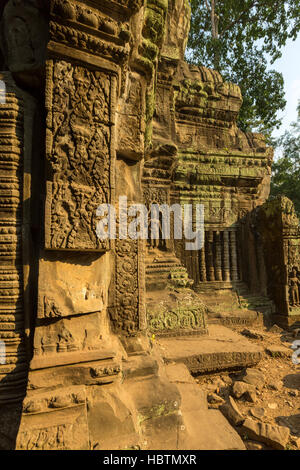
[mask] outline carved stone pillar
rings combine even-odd
[[[230,281],[230,259],[229,240],[229,232],[226,230],[224,230],[223,235],[223,254],[224,258],[223,275],[223,279],[226,283]]]
[[[211,281],[215,281],[214,259],[213,246],[214,242],[213,235],[213,231],[209,231],[207,234],[207,266],[208,280]]]
[[[199,261],[200,267],[200,278],[201,282],[205,282],[207,281],[206,266],[205,246],[205,243],[203,247],[200,251],[200,257]]]
[[[237,281],[238,279],[238,274],[237,255],[236,235],[236,232],[231,230],[230,235],[230,243],[231,263],[231,276],[233,281]]]
[[[260,291],[262,295],[267,295],[267,276],[264,257],[264,252],[262,242],[260,238],[258,238],[257,241],[257,251],[258,267],[259,273],[260,287]]]
[[[0,243],[0,403],[9,403],[19,401],[23,398],[26,390],[28,367],[27,346],[25,338],[25,329],[28,337],[29,317],[31,313],[31,307],[28,302],[30,268],[29,219],[29,206],[23,202],[30,200],[30,178],[31,146],[32,131],[31,126],[34,101],[17,87],[10,73],[5,72],[0,74],[1,93],[0,98]]]
[[[221,237],[220,232],[215,232],[215,239],[216,251],[215,266],[215,270],[216,280],[218,281],[222,281],[222,256]]]

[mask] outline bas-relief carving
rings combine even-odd
[[[47,123],[47,157],[49,164],[46,201],[45,242],[46,248],[55,249],[97,250],[108,249],[108,242],[101,243],[96,234],[96,211],[99,205],[110,202],[110,169],[112,157],[111,152],[111,127],[113,123],[113,109],[115,86],[114,78],[106,73],[95,71],[64,61],[50,61],[47,65],[47,97],[46,106],[48,110]]]
[[[30,0],[26,2],[21,2],[17,0],[10,0],[6,6],[3,15],[1,25],[3,43],[2,48],[7,62],[12,72],[22,71],[30,68],[32,69],[42,65],[45,57],[45,49],[47,37],[46,33],[47,29],[46,19],[41,14],[40,2],[36,0]]]
[[[274,299],[280,319],[285,319],[286,322],[295,321],[300,316],[299,301],[299,295],[300,241],[299,221],[297,217],[293,203],[287,197],[279,196],[279,197],[271,199],[258,208],[258,216],[257,227],[263,242],[265,256],[268,281],[268,289],[270,297]],[[276,251],[277,257],[273,256]]]
[[[100,263],[99,260],[92,257],[90,262],[86,266],[82,266],[77,258],[77,264],[74,265],[71,261],[65,263],[61,266],[57,266],[57,261],[53,257],[43,261],[39,283],[39,293],[38,318],[61,318],[76,315],[83,315],[92,312],[104,312],[107,304],[107,284],[109,281],[112,269],[107,266],[107,262]],[[105,265],[107,272],[106,277],[101,275],[101,271]],[[50,286],[48,279],[54,277]],[[70,273],[72,273],[72,280],[68,279]]]
[[[27,398],[23,404],[23,417],[24,423],[18,436],[17,445],[18,449],[23,450],[54,450],[89,449],[89,437],[87,413],[87,400],[85,387],[81,386],[76,386],[41,394],[36,398]],[[47,421],[52,424],[46,425]]]
[[[300,306],[299,293],[299,288],[300,284],[299,275],[297,268],[293,268],[291,273],[289,276],[289,284],[290,290],[289,288],[290,296],[290,303],[292,307],[296,306]]]
[[[118,240],[115,247],[116,251],[115,296],[115,304],[111,314],[111,317],[114,329],[118,332],[123,332],[130,336],[135,335],[139,328],[139,298],[138,283],[142,281],[138,279],[138,255],[139,245],[138,241],[132,240]]]

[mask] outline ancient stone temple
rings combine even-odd
[[[240,89],[209,68],[189,66],[184,59],[189,29],[190,8],[188,0],[6,0],[1,8],[0,103],[0,358],[0,449],[204,449],[200,436],[206,435],[206,448],[242,449],[243,443],[218,410],[208,410],[189,373],[212,369],[217,361],[219,368],[258,363],[260,352],[241,348],[230,352],[208,350],[205,341],[215,333],[209,328],[236,322],[275,321],[290,324],[300,318],[299,286],[300,282],[299,223],[288,200],[266,202],[269,194],[272,154],[262,135],[241,133],[236,124],[242,101]],[[129,239],[120,201],[125,197],[128,205],[144,204],[150,213],[152,205],[204,206],[204,230],[202,248],[188,251],[185,238],[176,238],[172,230],[168,239],[161,237],[161,215],[157,215],[158,238]],[[97,235],[98,207],[109,203],[116,211],[117,238],[101,239]],[[276,261],[271,254],[275,249],[279,254]]]

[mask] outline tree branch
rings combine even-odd
[[[210,13],[210,7],[208,1],[209,0],[205,0],[205,3],[208,10]]]
[[[239,22],[242,17],[246,12],[244,11],[233,21],[220,33],[219,32],[219,36],[222,36],[237,23]],[[255,6],[259,6],[259,0],[253,0],[248,9],[248,11],[255,7]],[[257,16],[256,18],[258,18]]]

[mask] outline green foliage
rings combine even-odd
[[[297,121],[291,124],[291,129],[285,132],[283,136],[275,141],[274,146],[282,150],[282,156],[273,165],[273,174],[271,182],[271,195],[276,196],[281,194],[286,196],[294,202],[295,207],[298,217],[300,217],[300,101],[298,107],[298,117]]]
[[[285,44],[288,38],[296,39],[300,26],[300,0],[191,0],[192,14],[191,28],[187,53],[187,58],[190,62],[207,66],[216,69],[223,75],[224,79],[238,84],[241,88],[244,100],[238,125],[245,131],[256,129],[270,135],[275,128],[280,126],[280,120],[276,118],[277,111],[284,109],[286,103],[284,97],[284,84],[282,75],[274,70],[268,70],[268,58],[273,62],[281,56],[281,49]]]

